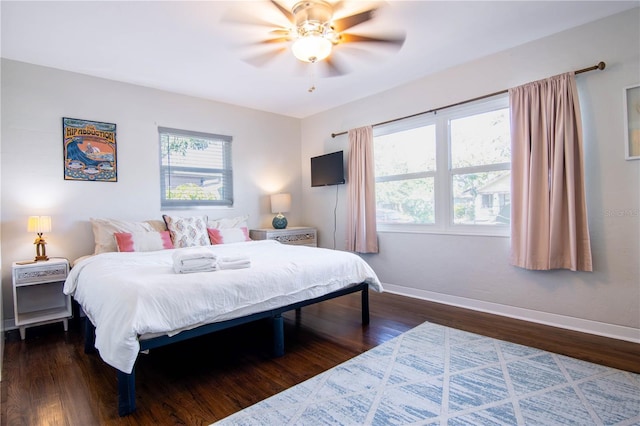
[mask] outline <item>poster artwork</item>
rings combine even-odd
[[[116,146],[116,124],[99,122],[70,118],[63,118],[64,162],[64,180],[117,182]]]

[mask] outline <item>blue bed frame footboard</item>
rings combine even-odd
[[[299,312],[302,307],[356,292],[361,291],[361,313],[363,326],[369,324],[369,313],[368,284],[361,283],[354,286],[336,291],[316,298],[299,302],[282,307],[221,322],[204,325],[193,329],[184,331],[172,336],[162,336],[150,339],[140,340],[140,350],[143,351],[182,341],[246,323],[266,318],[271,318],[273,330],[273,356],[278,357],[284,355],[284,331],[282,313],[294,310]],[[130,374],[117,370],[118,386],[118,412],[121,417],[134,412],[136,408],[135,397],[135,367]],[[85,353],[95,352],[95,328],[89,319],[85,317]]]

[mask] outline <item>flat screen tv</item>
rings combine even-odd
[[[311,186],[316,187],[343,184],[345,184],[343,158],[343,151],[338,151],[336,152],[327,154],[311,158]]]

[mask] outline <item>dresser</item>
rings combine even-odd
[[[253,229],[250,230],[250,238],[253,240],[275,240],[285,244],[296,245],[302,245],[306,246],[317,247],[317,233],[316,228],[310,227],[290,227],[283,229],[275,229],[271,228]]]

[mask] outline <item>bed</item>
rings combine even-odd
[[[65,283],[64,292],[73,296],[86,316],[85,351],[98,350],[101,359],[118,370],[118,413],[123,416],[135,411],[135,365],[139,352],[252,321],[269,318],[273,325],[273,354],[278,357],[284,353],[284,337],[282,313],[325,300],[356,292],[362,294],[362,322],[368,324],[368,289],[382,292],[382,286],[374,271],[358,256],[352,253],[313,247],[285,245],[275,241],[264,240],[212,245],[205,248],[222,257],[244,256],[250,259],[250,268],[181,274],[174,271],[172,258],[175,251],[189,249],[183,248],[141,252],[107,252],[90,256],[75,263]]]

